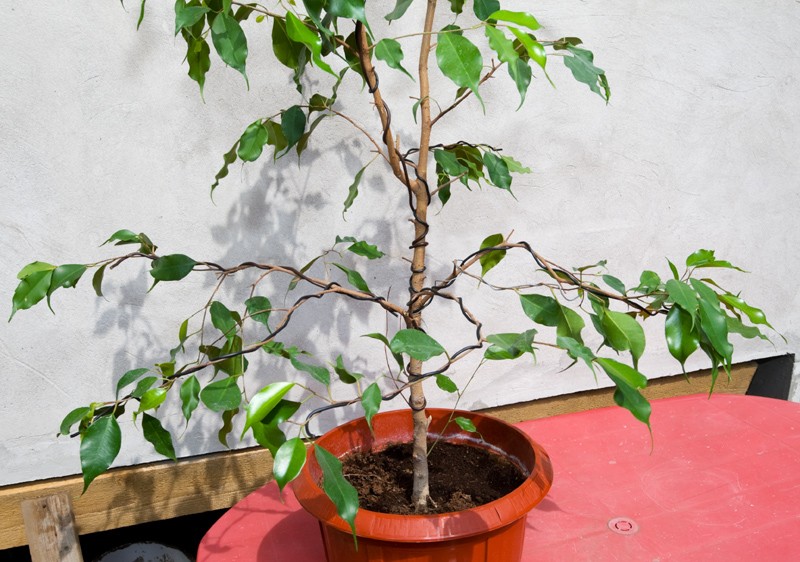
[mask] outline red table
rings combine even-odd
[[[647,430],[621,408],[608,408],[524,422],[518,425],[548,450],[554,463],[555,481],[549,495],[527,518],[525,561],[652,561],[764,560],[771,562],[800,560],[800,404],[759,397],[715,394],[709,399],[701,395],[652,401],[653,452]],[[325,559],[316,521],[302,510],[288,488],[281,503],[274,483],[261,487],[231,508],[206,534],[199,549],[197,562],[319,562]]]

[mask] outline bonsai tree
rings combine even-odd
[[[163,253],[147,234],[123,228],[110,235],[105,244],[127,251],[89,263],[52,264],[36,260],[21,269],[10,315],[50,299],[57,290],[74,287],[89,274],[94,291],[101,297],[105,275],[129,262],[148,261],[153,291],[162,282],[176,283],[192,275],[214,279],[210,296],[178,328],[178,342],[164,346],[163,362],[121,373],[115,396],[75,408],[65,416],[59,432],[81,437],[80,456],[85,486],[110,467],[122,447],[118,417],[130,413],[157,452],[175,460],[173,437],[156,415],[171,394],[179,401],[187,424],[200,404],[222,417],[224,443],[236,416],[244,417],[242,437],[248,432],[274,455],[273,475],[281,489],[299,474],[305,461],[310,421],[335,408],[360,405],[369,422],[385,402],[404,397],[414,419],[414,509],[425,513],[430,504],[425,384],[433,383],[446,392],[463,393],[448,374],[456,361],[478,357],[480,365],[530,356],[544,346],[560,349],[573,360],[614,381],[616,402],[649,428],[650,406],[640,391],[648,382],[637,366],[646,349],[643,321],[662,316],[667,347],[681,366],[698,350],[709,358],[714,382],[720,370],[730,371],[733,354],[730,334],[764,339],[760,326],[770,326],[762,312],[706,276],[711,269],[739,269],[704,248],[689,255],[680,267],[670,262],[666,276],[646,269],[632,287],[606,271],[606,261],[573,267],[560,264],[509,233],[482,233],[480,247],[465,247],[441,280],[430,277],[428,237],[451,197],[463,195],[461,188],[491,190],[514,205],[513,178],[529,172],[523,155],[510,155],[463,130],[463,140],[448,142],[436,137],[437,123],[453,117],[475,99],[485,112],[512,111],[524,103],[534,75],[552,83],[548,70],[562,62],[574,78],[607,103],[612,93],[604,71],[594,63],[594,55],[577,37],[539,37],[539,21],[530,13],[503,9],[498,0],[427,0],[423,26],[416,29],[406,13],[413,0],[398,0],[393,9],[359,0],[307,0],[270,5],[219,0],[176,0],[174,32],[185,41],[188,76],[197,83],[201,95],[212,60],[241,73],[246,88],[249,57],[247,33],[270,33],[274,58],[293,73],[285,88],[297,98],[293,105],[277,108],[273,99],[264,99],[264,116],[247,125],[229,149],[210,189],[214,194],[234,163],[269,159],[298,158],[299,166],[316,130],[337,119],[347,123],[372,146],[365,165],[351,178],[333,178],[331,188],[341,195],[343,213],[371,212],[357,207],[362,177],[368,165],[382,166],[393,188],[405,193],[405,203],[390,218],[406,229],[408,296],[370,287],[361,272],[374,270],[389,259],[375,243],[352,236],[335,236],[332,247],[303,263],[284,264],[256,259],[228,265],[185,255],[177,248]],[[296,311],[316,306],[322,300],[339,299],[374,305],[393,319],[389,326],[364,335],[375,340],[376,360],[367,373],[357,373],[345,356],[311,358],[303,349],[304,334],[291,331]],[[460,289],[477,281],[484,289],[504,292],[531,322],[527,331],[488,333]],[[340,461],[318,446],[314,453],[325,473],[325,487],[341,516],[353,526],[358,499],[341,474]],[[425,322],[426,309],[447,305],[462,318],[473,337],[448,350],[438,341],[437,326]],[[251,357],[264,353],[286,362],[285,378],[246,395],[243,385]],[[347,80],[364,85],[355,102],[374,106],[374,122],[361,123],[343,111],[338,89]],[[528,263],[523,282],[507,287],[488,274],[512,253]],[[518,94],[498,106],[485,104],[480,90],[489,79],[510,80]],[[224,304],[219,296],[223,286],[242,279],[253,285],[249,297],[242,304]],[[415,137],[397,134],[392,115],[410,113],[419,125]],[[379,78],[390,72],[407,76],[408,91],[384,91]],[[280,277],[286,293],[267,294],[263,287]],[[420,52],[415,65],[404,57],[414,43]],[[453,93],[443,98],[432,85],[441,83]],[[453,419],[467,431],[474,429],[464,417]],[[254,255],[263,255],[269,248],[254,248]],[[147,14],[142,0],[139,21]]]

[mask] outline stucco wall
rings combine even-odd
[[[453,259],[474,251],[487,234],[511,231],[559,263],[578,266],[607,259],[613,273],[632,285],[643,268],[667,274],[665,256],[678,261],[701,246],[753,273],[720,275],[720,280],[763,309],[789,342],[737,342],[736,361],[800,351],[800,308],[797,211],[800,207],[800,54],[797,46],[800,6],[797,2],[726,0],[718,3],[573,0],[536,3],[543,37],[582,36],[610,78],[613,98],[608,106],[573,79],[558,61],[551,61],[555,90],[539,77],[532,86],[526,106],[516,114],[502,96],[517,97],[505,76],[484,86],[486,117],[474,101],[438,125],[433,142],[468,140],[500,145],[535,171],[514,181],[517,202],[502,192],[455,190],[450,204],[432,221],[430,278],[441,278]],[[211,202],[208,188],[224,154],[248,123],[297,102],[285,69],[268,61],[268,24],[250,24],[249,93],[241,76],[214,58],[202,101],[182,62],[185,47],[172,37],[171,2],[151,2],[139,33],[134,31],[139,6],[94,0],[83,3],[4,3],[0,92],[0,173],[4,179],[0,212],[4,274],[0,278],[0,294],[8,312],[19,268],[36,259],[57,263],[85,262],[112,255],[112,250],[96,247],[119,227],[145,232],[165,251],[228,264],[251,258],[301,264],[330,246],[338,233],[372,239],[393,258],[406,257],[410,228],[403,194],[376,161],[365,175],[358,200],[344,222],[340,211],[351,178],[370,157],[368,143],[348,124],[331,120],[319,127],[300,169],[293,158],[234,167]],[[54,438],[60,419],[73,407],[112,396],[116,379],[126,370],[159,362],[176,342],[178,324],[207,300],[212,280],[200,278],[178,285],[163,283],[148,294],[149,278],[143,264],[124,266],[107,276],[104,299],[95,298],[88,279],[53,296],[54,316],[43,305],[21,313],[0,328],[3,392],[0,401],[0,485],[79,472],[77,440]],[[494,363],[481,370],[461,402],[464,407],[483,407],[608,385],[580,366],[562,373],[567,358],[542,352],[540,362]],[[357,370],[373,372],[383,369],[382,352],[359,335],[384,328],[385,319],[365,305],[348,310],[334,303],[303,311],[291,342],[330,359],[347,349]],[[529,327],[515,299],[482,289],[483,301],[469,304],[487,322],[487,332]],[[417,86],[399,73],[384,73],[381,84],[393,108],[396,130],[409,146],[416,129],[406,102]],[[176,443],[181,456],[216,450],[217,420],[201,416]],[[680,371],[662,344],[660,320],[650,326],[645,374],[663,377]],[[354,79],[342,87],[343,110],[377,131],[377,119]],[[448,309],[430,311],[432,334],[453,346],[470,332]],[[381,273],[358,263],[368,282],[396,296],[406,292],[405,265],[398,263]],[[120,465],[157,458],[127,421]],[[258,381],[282,379],[278,363],[258,362]],[[248,291],[245,280],[223,298],[232,308]],[[513,262],[496,280],[511,281],[528,264]],[[167,425],[181,433],[180,410],[168,405]],[[459,365],[453,376],[463,386],[475,366]],[[445,104],[454,91],[446,84],[435,93]],[[453,400],[433,390],[430,402],[449,404]],[[707,367],[699,353],[687,367]],[[415,53],[409,45],[406,57],[413,68]],[[419,4],[406,17],[420,20]],[[525,2],[507,2],[509,8],[524,9]],[[374,22],[392,7],[385,1]],[[473,282],[461,285],[472,295]]]

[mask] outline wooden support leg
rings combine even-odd
[[[33,562],[83,562],[79,539],[76,531],[70,496],[63,492],[40,498],[21,501],[22,513],[31,556]]]

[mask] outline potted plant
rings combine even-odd
[[[412,473],[408,520],[418,523],[423,535],[409,540],[440,545],[445,560],[457,546],[443,546],[446,539],[469,548],[499,548],[493,559],[518,559],[525,515],[546,493],[552,474],[544,451],[512,428],[473,413],[428,409],[424,390],[426,382],[460,395],[461,390],[448,374],[456,362],[477,358],[480,364],[532,356],[543,346],[554,347],[614,381],[616,402],[649,427],[650,406],[640,392],[647,382],[637,365],[645,350],[644,319],[663,317],[667,349],[682,364],[697,350],[709,356],[715,380],[720,368],[730,370],[733,349],[728,336],[764,337],[758,326],[769,326],[764,313],[704,275],[712,268],[738,269],[709,250],[692,252],[680,268],[669,261],[669,275],[644,270],[633,288],[606,272],[604,261],[576,268],[560,265],[510,233],[482,233],[479,247],[467,247],[441,279],[430,278],[429,234],[436,226],[436,215],[461,188],[487,188],[514,205],[512,186],[515,175],[529,173],[523,154],[512,157],[472,136],[469,125],[460,140],[436,139],[436,125],[476,101],[478,110],[510,110],[524,103],[534,74],[548,80],[553,61],[561,60],[574,78],[608,103],[611,90],[604,71],[594,63],[594,55],[577,37],[538,38],[539,22],[526,11],[504,9],[497,0],[427,0],[420,26],[409,16],[412,0],[398,0],[392,10],[360,0],[306,0],[276,7],[219,0],[176,0],[175,31],[185,42],[187,71],[202,92],[209,66],[218,59],[247,78],[249,55],[246,30],[269,30],[274,58],[293,73],[286,89],[296,91],[296,104],[269,108],[264,116],[246,126],[226,154],[211,189],[214,193],[235,162],[257,161],[271,145],[274,159],[298,157],[300,165],[318,127],[335,118],[347,123],[370,144],[372,155],[354,177],[330,186],[341,190],[344,213],[357,213],[362,176],[369,165],[385,166],[387,180],[406,197],[393,217],[401,228],[410,219],[405,267],[409,295],[393,296],[386,285],[376,290],[360,271],[374,271],[389,259],[375,243],[352,236],[336,236],[333,248],[306,262],[288,265],[254,259],[231,265],[160,251],[148,235],[124,228],[113,233],[105,244],[131,248],[128,252],[85,264],[52,264],[36,260],[22,268],[12,302],[12,316],[89,277],[96,293],[101,296],[105,274],[124,263],[146,260],[153,283],[178,282],[194,274],[215,279],[210,298],[178,328],[178,341],[155,367],[143,366],[120,375],[115,398],[74,408],[61,423],[61,433],[81,436],[80,454],[85,486],[110,467],[122,447],[118,417],[130,412],[158,453],[175,459],[173,437],[155,415],[171,394],[179,401],[187,423],[200,405],[222,416],[224,439],[237,416],[243,419],[243,430],[274,455],[273,476],[281,488],[296,480],[298,498],[330,525],[325,532],[329,548],[336,542],[346,553],[327,552],[332,560],[366,558],[382,539],[370,536],[367,512],[358,510],[358,493],[343,473],[341,462],[350,449],[379,452],[395,441],[409,440]],[[479,449],[504,450],[524,472],[507,508],[497,503],[439,515],[429,484],[428,452],[443,449],[447,441],[472,442]],[[293,315],[331,297],[374,306],[393,320],[388,329],[364,334],[375,342],[378,359],[367,374],[357,373],[345,356],[311,359],[301,348],[304,334],[292,334]],[[532,324],[522,332],[487,331],[463,295],[466,280],[509,295]],[[251,357],[262,353],[285,363],[286,375],[251,394],[242,390]],[[353,406],[363,408],[364,419],[339,426],[344,442],[327,435],[314,444],[309,423],[331,410]],[[425,318],[428,310],[448,305],[470,329],[470,340],[454,343]],[[341,109],[340,85],[353,80],[364,85],[355,102],[374,105],[375,124],[361,124]],[[510,81],[517,93],[500,108],[485,107],[480,88],[490,79]],[[253,289],[242,305],[223,304],[219,288],[246,276]],[[418,123],[416,138],[398,136],[392,120],[410,93],[407,109]],[[512,285],[494,282],[488,274],[514,254],[521,279]],[[410,90],[385,92],[379,77],[396,72],[407,76]],[[383,403],[403,397],[409,409],[379,415]],[[263,288],[276,277],[284,278],[282,291],[268,296]],[[446,100],[431,85],[449,86],[456,94]],[[508,512],[503,520],[487,521],[487,512]],[[417,65],[410,64],[404,54],[418,49]],[[476,527],[488,531],[488,537],[472,540]],[[376,517],[375,528],[398,516]],[[283,289],[290,298],[277,305]],[[331,384],[346,388],[332,394]],[[147,6],[142,0],[140,23]]]

